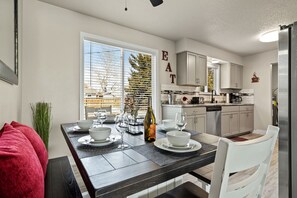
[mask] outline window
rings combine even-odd
[[[119,113],[123,106],[125,96],[134,96],[136,103],[140,109],[139,110],[139,114],[145,114],[147,107],[147,97],[152,95],[152,60],[154,60],[152,54],[142,52],[120,47],[108,45],[88,40],[83,40],[83,54],[84,58],[83,67],[83,97],[84,107],[106,108],[111,106],[113,114]]]
[[[220,92],[220,87],[219,89],[220,84],[219,83],[220,69],[220,65],[217,63],[212,63],[212,62],[208,60],[207,69],[207,82],[208,92],[212,92],[210,91],[215,90],[217,94]]]

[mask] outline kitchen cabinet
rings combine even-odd
[[[185,128],[189,130],[192,130],[200,132],[205,133],[206,129],[206,107],[181,107],[167,106],[163,106],[162,111],[162,118],[165,119],[170,119],[175,120],[175,116],[177,112],[185,112],[187,115],[187,124]]]
[[[191,86],[206,85],[207,73],[207,60],[206,56],[190,52],[182,52],[177,54],[177,84],[180,85],[189,85]]]
[[[220,68],[221,68],[221,89],[242,89],[243,66],[231,63],[226,63],[222,64]]]
[[[248,132],[253,131],[254,127],[254,113],[253,106],[241,106],[240,109],[240,132]]]
[[[228,136],[232,135],[237,134],[240,132],[240,125],[239,127],[240,119],[239,110],[240,110],[239,106],[229,106],[227,107],[222,107],[221,118],[221,135],[224,136]]]

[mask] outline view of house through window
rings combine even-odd
[[[83,51],[84,59],[84,103],[85,111],[88,107],[103,108],[107,109],[113,114],[118,114],[123,107],[125,97],[129,96],[133,96],[136,104],[139,108],[139,114],[145,114],[147,107],[147,97],[152,95],[152,77],[151,73],[152,61],[152,55],[145,53],[128,49],[103,44],[87,40],[84,40],[84,47]]]

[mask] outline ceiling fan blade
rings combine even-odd
[[[163,3],[163,0],[150,0],[151,4],[152,2],[153,7],[159,6],[159,5]]]

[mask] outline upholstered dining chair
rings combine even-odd
[[[86,120],[92,120],[97,119],[95,115],[95,112],[102,109],[102,110],[106,110],[106,112],[109,112],[107,113],[112,114],[112,106],[110,105],[111,106],[97,107],[93,107],[85,106],[85,116]]]
[[[246,197],[257,198],[261,197],[265,183],[265,181],[269,168],[275,144],[278,136],[279,128],[274,126],[269,125],[266,134],[259,138],[242,142],[233,142],[225,138],[220,139],[215,159],[214,172],[211,180],[211,184],[209,194],[205,191],[191,182],[187,182],[157,197],[159,198],[172,198],[176,197],[183,198],[199,197],[204,198],[241,198]],[[246,178],[231,184],[229,182],[231,174],[249,169],[254,169],[254,171],[251,175],[247,175]]]

